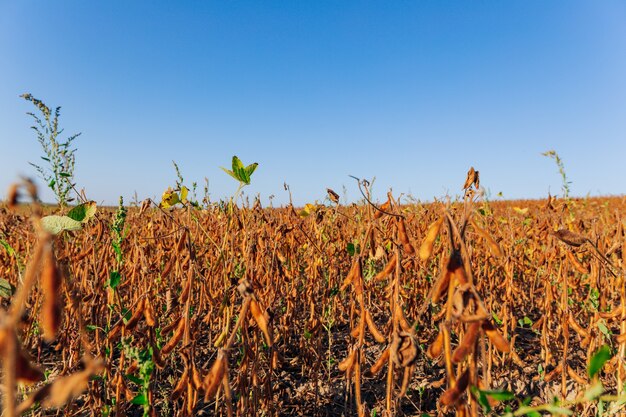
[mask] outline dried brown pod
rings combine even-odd
[[[365,374],[366,377],[372,377],[378,373],[384,366],[388,361],[389,360],[390,352],[389,348],[387,347],[382,353],[375,363],[372,366]]]
[[[392,273],[395,269],[397,261],[397,258],[395,254],[389,259],[389,260],[385,266],[374,278],[375,281],[380,281],[384,279]]]
[[[359,337],[360,333],[360,327],[357,325],[352,329],[350,333],[351,337],[355,338],[356,339]]]
[[[579,384],[582,385],[587,386],[590,382],[585,378],[581,376],[573,369],[569,366],[567,368],[568,374],[571,378]]]
[[[480,328],[481,324],[477,321],[470,324],[461,342],[458,347],[454,351],[452,357],[452,363],[457,364],[464,360],[466,356],[472,353],[474,349],[478,336],[480,332]]]
[[[274,350],[273,352],[271,361],[273,370],[274,369],[278,369],[282,366],[284,362],[284,358],[279,354],[277,350]]]
[[[470,222],[472,226],[479,236],[481,236],[486,242],[489,249],[496,258],[502,258],[503,254],[502,250],[499,244],[492,238],[490,234],[476,224],[473,219]]]
[[[203,384],[202,375],[201,377],[200,373],[194,363],[192,362],[191,366],[192,372],[192,376],[191,381],[193,385],[194,389],[199,390],[202,388]]]
[[[151,200],[150,199],[146,199],[142,201],[142,202],[139,213],[139,216],[141,216],[147,211],[151,204]]]
[[[152,327],[154,327],[156,323],[154,316],[154,312],[152,304],[149,300],[150,299],[146,298],[144,304],[144,311],[143,311],[147,326]]]
[[[19,194],[18,189],[19,191],[19,184],[15,183],[10,185],[7,196],[7,204],[9,209],[14,209],[18,203]]]
[[[215,397],[219,387],[223,380],[227,369],[227,362],[226,357],[223,350],[219,348],[216,360],[211,369],[204,379],[203,383],[205,394],[205,402]]]
[[[452,251],[452,253],[447,263],[447,267],[442,270],[441,275],[435,284],[432,294],[432,302],[436,304],[445,293],[449,286],[449,285],[466,284],[468,281],[464,270],[461,256],[458,250]]]
[[[359,258],[357,257],[354,261],[349,272],[344,280],[340,289],[340,291],[344,291],[353,281],[355,276],[361,274],[361,266]]]
[[[433,342],[429,347],[427,351],[427,356],[432,360],[438,358],[441,354],[443,350],[444,340],[444,333],[440,330],[437,335],[437,336]]]
[[[352,282],[354,291],[354,294],[358,296],[362,294],[363,292],[364,283],[362,273],[362,269],[360,257],[359,259],[358,256],[356,260],[357,266],[356,270],[353,276]]]
[[[184,316],[179,322],[177,327],[173,335],[167,343],[163,346],[161,350],[161,354],[165,355],[169,354],[180,341],[183,336],[186,323],[186,319]]]
[[[470,370],[466,369],[455,382],[452,386],[445,391],[440,398],[441,404],[445,406],[450,406],[458,402],[468,385],[469,381],[469,371]]]
[[[374,214],[374,219],[378,219],[384,215],[385,213],[383,212],[388,212],[391,207],[391,201],[388,197],[388,199],[384,204],[380,206],[379,210],[376,210]]]
[[[406,332],[410,332],[412,331],[412,327],[408,322],[405,316],[402,308],[400,304],[401,303],[397,303],[395,307],[396,316],[401,329]]]
[[[338,368],[340,371],[349,373],[355,362],[357,355],[357,349],[353,348],[348,356],[338,364]]]
[[[18,407],[16,411],[19,414],[23,413],[36,403],[40,403],[42,407],[46,409],[53,408],[60,408],[73,398],[75,398],[88,388],[88,384],[91,376],[99,372],[102,368],[102,362],[99,360],[93,360],[88,362],[86,366],[83,370],[67,376],[61,377],[42,387],[30,396],[22,403]]]
[[[253,298],[250,303],[250,310],[252,314],[254,319],[264,335],[267,345],[271,347],[273,343],[269,328],[267,313],[263,312],[258,302]]]
[[[161,273],[161,278],[165,278],[168,277],[174,266],[176,262],[176,256],[171,256],[165,265],[163,270]]]
[[[451,271],[456,280],[456,285],[465,285],[469,283],[466,272],[463,265],[463,261],[461,255],[459,251],[454,251],[449,262],[448,267]]]
[[[546,382],[550,382],[554,380],[561,375],[563,369],[562,364],[563,363],[559,363],[554,369],[546,374],[545,373],[544,380]]]
[[[180,236],[175,247],[175,253],[178,254],[184,249],[187,239],[187,232],[188,232],[187,228],[183,228]]]
[[[462,189],[466,190],[469,189],[473,184],[476,190],[479,188],[479,172],[477,171],[472,167],[469,168],[466,179]]]
[[[184,304],[187,300],[190,294],[194,273],[192,267],[190,267],[187,274],[187,279],[186,279],[184,288],[179,297],[179,302],[180,304]]]
[[[339,202],[339,196],[336,192],[329,188],[326,189],[329,198],[333,203],[338,204]]]
[[[617,317],[622,315],[623,308],[620,304],[620,306],[616,308],[609,312],[600,312],[599,315],[601,318],[608,319],[614,319]]]
[[[94,248],[93,246],[92,246],[75,255],[72,259],[73,262],[78,262],[82,260],[91,254],[93,254]]]
[[[376,326],[368,310],[365,310],[365,315],[366,323],[370,332],[373,336],[377,342],[382,343],[386,342],[386,339]]]
[[[486,320],[482,322],[482,328],[485,332],[491,342],[496,348],[499,352],[506,353],[510,352],[510,346],[508,342],[504,337],[491,322],[490,320]]]
[[[7,339],[9,335],[9,331],[7,327],[3,325],[0,325],[0,357],[4,355],[4,351]]]
[[[467,404],[458,404],[456,407],[456,417],[467,417],[470,415],[469,408]]]
[[[590,337],[590,333],[579,325],[574,318],[571,313],[570,313],[568,317],[568,322],[571,328],[583,339]]]
[[[440,276],[435,283],[435,285],[433,288],[432,295],[431,299],[433,304],[438,303],[441,298],[446,292],[451,281],[452,273],[448,268],[444,268],[442,271]]]
[[[31,384],[44,380],[44,373],[35,365],[33,365],[31,358],[21,345],[14,331],[8,331],[7,337],[14,337],[13,345],[16,349],[15,356],[15,376],[17,381],[26,384]]]
[[[107,339],[108,341],[112,341],[120,332],[123,326],[123,324],[120,320],[118,323],[111,328],[107,335]]]
[[[413,364],[404,368],[403,378],[400,392],[399,393],[399,397],[404,397],[406,394],[410,381],[412,375],[414,371],[415,365]]]
[[[127,375],[134,374],[139,368],[139,364],[137,360],[135,360],[126,368],[125,373]]]
[[[587,238],[581,235],[572,232],[566,229],[561,229],[554,232],[554,236],[563,242],[571,246],[578,247],[588,242]]]
[[[44,256],[44,262],[41,277],[42,290],[44,294],[44,300],[41,311],[40,319],[42,327],[44,340],[50,342],[55,339],[62,320],[63,302],[63,298],[61,291],[62,278],[51,246],[48,246]]]
[[[134,309],[133,313],[129,319],[125,324],[125,328],[128,330],[132,330],[137,324],[140,318],[144,316],[145,298],[141,298],[138,302]]]
[[[189,370],[186,366],[183,373],[177,383],[170,396],[171,400],[175,401],[179,398],[186,392],[187,386],[189,382]]]
[[[589,274],[589,269],[584,266],[572,252],[568,250],[567,252],[566,250],[566,256],[571,263],[575,270],[582,274]]]
[[[403,248],[407,255],[411,255],[415,254],[415,250],[413,246],[410,242],[406,228],[404,218],[399,218],[398,223],[398,236],[402,244]]]
[[[100,221],[97,223],[96,234],[94,241],[98,242],[102,241],[102,239],[104,232],[104,226],[102,221]]]
[[[430,225],[429,226],[425,237],[420,247],[419,252],[420,259],[425,262],[430,256],[432,252],[434,244],[436,239],[439,234],[440,230],[445,218],[442,216]]]

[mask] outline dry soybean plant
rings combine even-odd
[[[139,207],[96,208],[89,202],[79,205],[89,221],[71,219],[69,207],[58,213],[37,204],[36,191],[28,181],[13,188],[6,205],[0,207],[0,337],[4,415],[191,416],[317,415],[321,416],[486,415],[514,416],[571,413],[582,416],[618,415],[624,411],[626,332],[626,295],[624,291],[626,201],[622,198],[582,199],[500,202],[481,198],[477,171],[469,170],[463,200],[402,204],[391,192],[380,206],[372,201],[368,184],[359,180],[364,202],[345,207],[331,191],[324,192],[331,204],[311,203],[303,207],[263,208],[258,200],[248,205],[243,198],[212,204],[190,204],[181,179],[159,205],[147,200]],[[255,166],[234,161],[232,172],[244,186]],[[31,194],[32,203],[15,205],[18,194]],[[58,227],[58,234],[51,234],[41,224]]]

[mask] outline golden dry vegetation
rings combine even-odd
[[[626,376],[626,295],[624,291],[626,200],[622,197],[502,202],[484,202],[470,189],[464,201],[398,205],[391,194],[385,205],[311,206],[302,211],[295,208],[225,207],[160,209],[149,205],[129,208],[124,219],[116,209],[102,209],[80,230],[51,235],[39,228],[37,205],[0,208],[0,276],[13,286],[0,299],[0,351],[3,356],[3,415],[142,415],[187,416],[197,415],[258,416],[501,415],[535,405],[537,415],[561,407],[581,416],[620,412]],[[600,372],[589,372],[591,358],[604,348],[611,354]],[[601,392],[589,393],[601,381]]]

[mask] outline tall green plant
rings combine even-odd
[[[232,157],[231,170],[221,167],[221,169],[233,178],[239,182],[239,186],[231,200],[231,204],[236,201],[243,187],[250,184],[251,180],[251,176],[257,168],[258,163],[253,163],[247,166],[244,166],[241,160],[235,155]]]
[[[541,154],[544,156],[554,159],[557,166],[560,174],[562,178],[562,184],[563,196],[565,199],[569,199],[570,190],[570,186],[571,182],[567,178],[563,161],[555,150],[549,150]]]
[[[63,140],[59,139],[64,130],[59,128],[58,122],[61,107],[56,107],[54,112],[40,100],[27,93],[20,96],[30,102],[37,108],[39,115],[32,112],[26,113],[34,119],[34,125],[30,127],[36,132],[37,138],[43,149],[45,155],[40,158],[47,163],[45,167],[33,163],[29,163],[38,171],[39,175],[53,191],[59,205],[63,207],[73,200],[69,195],[74,186],[73,181],[74,177],[75,155],[76,148],[72,147],[72,143],[81,133],[74,134]]]

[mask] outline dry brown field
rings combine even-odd
[[[393,200],[378,208],[369,204],[312,206],[307,214],[298,208],[226,207],[160,209],[156,207],[129,207],[119,236],[114,233],[116,209],[100,209],[83,229],[52,235],[38,231],[36,206],[0,207],[0,278],[12,286],[1,291],[0,352],[3,356],[3,415],[122,416],[329,416],[542,415],[560,410],[582,416],[621,414],[626,376],[626,296],[624,286],[626,263],[626,197],[488,202],[472,196],[463,201],[398,206]],[[601,350],[609,354],[598,372],[589,370]]]

